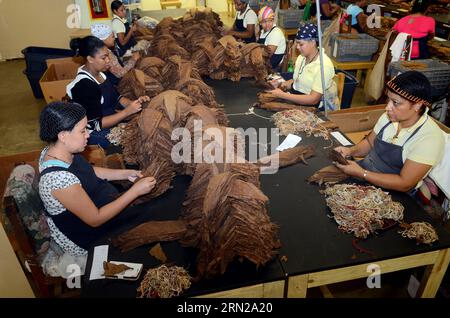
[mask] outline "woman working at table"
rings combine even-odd
[[[323,93],[321,75],[321,66],[319,54],[318,39],[318,32],[316,24],[306,24],[299,28],[296,37],[296,46],[300,53],[295,63],[293,78],[281,84],[280,87],[270,91],[274,96],[304,106],[322,107],[321,102]],[[323,51],[324,74],[327,104],[327,108],[333,108],[339,104],[337,96],[337,88],[333,78],[335,74],[334,66],[330,58]],[[277,82],[272,82],[272,86],[277,86]]]
[[[275,14],[271,8],[267,6],[260,8],[258,19],[261,24],[262,28],[258,43],[263,44],[268,47],[270,54],[270,60],[271,66],[273,70],[277,69],[283,59],[286,48],[286,40],[284,35],[280,28],[277,27],[274,22]]]
[[[80,56],[86,58],[86,63],[78,69],[78,73],[73,81],[67,85],[66,90],[68,96],[75,102],[80,104],[86,109],[88,121],[88,128],[91,132],[89,139],[89,144],[97,144],[104,148],[109,147],[109,142],[106,137],[109,133],[109,129],[143,109],[141,104],[150,100],[149,96],[141,96],[134,101],[120,95],[110,80],[106,76],[104,72],[108,70],[110,66],[109,51],[104,42],[93,36],[88,36],[82,39],[78,38],[71,40],[70,47]]]
[[[388,102],[385,113],[381,116],[370,135],[355,146],[349,147],[339,147],[335,149],[345,157],[364,157],[364,159],[357,162],[350,160],[348,166],[336,163],[337,167],[350,176],[361,178],[377,186],[397,191],[414,193],[432,168],[439,163],[443,156],[445,140],[441,130],[428,114],[428,110],[431,105],[431,86],[427,78],[422,74],[416,71],[409,71],[399,75],[387,83],[387,90]]]
[[[40,117],[40,139],[50,144],[42,151],[39,161],[40,180],[39,185],[39,192],[45,208],[52,238],[64,252],[76,256],[86,255],[90,245],[106,232],[111,226],[111,221],[139,196],[149,193],[155,185],[155,179],[151,177],[142,178],[138,181],[127,191],[120,195],[114,186],[106,182],[113,180],[128,180],[133,181],[138,177],[142,177],[140,170],[110,169],[92,166],[80,153],[85,149],[89,135],[87,128],[86,110],[80,105],[75,103],[53,102],[42,110]]]
[[[252,10],[248,4],[249,0],[234,0],[235,6],[237,12],[235,21],[231,30],[227,31],[224,35],[231,35],[242,40],[247,43],[256,42],[255,30],[258,19],[256,13]]]

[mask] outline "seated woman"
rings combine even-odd
[[[125,64],[120,57],[118,48],[117,44],[114,39],[114,35],[112,31],[111,27],[105,24],[98,23],[91,26],[91,34],[96,37],[103,41],[108,49],[108,56],[110,61],[109,66],[109,70],[105,72],[108,78],[111,79],[112,83],[116,86],[124,75],[135,66],[136,62],[141,58],[139,52],[134,52],[129,60]]]
[[[227,31],[224,35],[231,35],[242,40],[247,43],[256,42],[255,31],[256,24],[258,19],[256,13],[252,10],[248,4],[249,0],[234,0],[235,4],[236,12],[237,10],[235,21],[231,30]]]
[[[77,54],[86,58],[86,62],[83,66],[79,68],[77,76],[72,82],[67,85],[66,90],[68,95],[73,101],[82,105],[86,110],[88,121],[88,128],[91,132],[89,139],[89,144],[97,144],[104,148],[109,147],[109,142],[106,137],[109,133],[109,129],[142,109],[142,103],[150,100],[148,96],[141,96],[136,100],[132,101],[120,95],[110,81],[103,72],[109,69],[109,56],[108,49],[102,41],[92,35],[81,39],[79,38],[71,40],[70,46]],[[118,111],[115,109],[123,109]]]
[[[413,40],[411,55],[411,59],[426,59],[430,57],[429,49],[427,44],[428,40],[433,38],[435,34],[435,30],[436,22],[433,17],[426,16],[425,13],[428,7],[428,1],[416,1],[411,9],[411,14],[402,18],[395,23],[393,30],[409,34],[412,36]]]
[[[319,55],[317,26],[314,24],[306,24],[299,28],[296,37],[296,46],[300,53],[295,63],[293,78],[281,84],[281,88],[291,91],[285,92],[279,88],[270,91],[274,96],[304,106],[322,107],[321,102],[323,93],[321,75],[321,67]],[[328,108],[334,109],[335,105],[339,105],[337,95],[337,88],[333,78],[335,74],[334,66],[330,58],[323,51],[324,74],[326,93],[326,102]],[[276,86],[275,81],[271,84]]]
[[[91,166],[79,153],[85,149],[89,135],[87,128],[88,121],[85,110],[81,105],[75,103],[55,102],[45,107],[42,111],[40,117],[40,139],[50,144],[42,151],[39,161],[40,180],[39,185],[39,192],[45,208],[52,239],[61,247],[64,252],[76,256],[85,256],[92,243],[96,241],[112,227],[112,220],[135,199],[140,196],[148,193],[155,187],[155,179],[151,177],[142,178],[140,171],[133,170],[111,169]],[[135,181],[137,177],[141,178],[127,191],[120,195],[114,186],[105,180],[126,180]]]
[[[357,162],[349,160],[349,165],[336,164],[336,166],[348,175],[364,179],[374,185],[388,189],[404,192],[414,190],[421,185],[422,181],[433,167],[438,164],[443,156],[444,146],[444,138],[440,129],[427,113],[431,104],[431,86],[428,80],[423,74],[416,71],[409,71],[399,75],[387,83],[387,90],[388,102],[385,113],[381,116],[370,135],[355,146],[349,147],[339,147],[335,149],[344,156],[365,157]]]
[[[339,5],[332,3],[331,4],[329,0],[317,0],[315,1],[319,1],[320,7],[321,19],[324,20],[332,20],[333,16],[342,8]]]
[[[113,18],[111,23],[114,34],[119,50],[118,50],[120,58],[130,49],[137,44],[137,42],[134,37],[134,33],[136,30],[136,26],[134,23],[130,28],[130,25],[126,18],[126,9],[122,2],[117,0],[113,0],[111,4],[111,10],[113,14]]]
[[[273,11],[270,7],[265,6],[260,9],[258,19],[262,26],[261,33],[258,42],[265,45],[269,48],[270,54],[270,59],[271,65],[274,70],[278,68],[283,59],[286,49],[286,41],[283,31],[275,25],[274,20],[275,15]]]
[[[364,10],[361,8],[363,8],[368,5],[367,4],[367,0],[359,0],[354,3],[356,4],[351,4],[347,7],[346,12],[349,15],[351,15],[351,27],[357,31],[359,33],[364,33],[367,28],[367,15],[364,14]]]

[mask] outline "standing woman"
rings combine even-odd
[[[316,25],[310,23],[300,27],[297,33],[295,42],[296,46],[300,53],[295,63],[293,78],[281,84],[281,88],[276,88],[270,92],[276,97],[304,106],[322,107],[321,102],[323,93],[321,75],[321,68],[318,43],[318,31]],[[333,78],[335,74],[334,66],[330,58],[323,52],[323,63],[327,105],[333,107],[339,104],[337,96],[337,88]],[[276,82],[272,82],[272,85],[277,86]],[[282,89],[289,91],[287,92],[283,91]]]
[[[120,95],[110,81],[103,72],[107,71],[110,63],[108,50],[104,43],[96,37],[92,36],[88,36],[82,39],[78,38],[71,40],[70,47],[80,56],[86,58],[86,63],[78,69],[78,73],[75,79],[67,85],[66,90],[69,97],[75,102],[83,106],[86,110],[88,122],[88,128],[91,132],[89,140],[89,144],[97,144],[105,148],[109,147],[109,142],[106,137],[109,132],[109,128],[113,127],[133,114],[139,112],[142,108],[142,103],[150,100],[148,96],[141,96],[136,100],[132,101]]]
[[[119,56],[117,43],[115,42],[114,35],[112,31],[111,27],[105,24],[98,23],[91,26],[91,34],[96,37],[103,41],[103,43],[107,46],[108,50],[108,56],[110,61],[110,65],[109,69],[106,73],[107,76],[115,86],[119,83],[120,79],[130,70],[134,67],[140,56],[139,52],[133,52],[131,57],[125,64]]]
[[[225,33],[227,35],[231,35],[242,40],[247,43],[256,42],[255,30],[258,19],[256,13],[252,10],[248,4],[249,0],[234,0],[237,13],[236,14],[236,18],[234,23],[232,29]]]
[[[119,55],[122,56],[126,53],[127,50],[138,44],[134,38],[133,34],[136,30],[136,26],[134,23],[131,27],[126,18],[126,11],[125,7],[121,1],[115,0],[111,4],[111,11],[113,12],[112,27],[119,49]]]
[[[411,55],[411,59],[426,59],[430,57],[427,41],[433,38],[435,33],[435,27],[436,23],[434,18],[424,15],[428,7],[427,1],[423,0],[416,0],[411,10],[411,14],[402,18],[395,23],[393,29],[400,33],[401,32],[406,33],[411,35],[413,40]]]
[[[387,90],[388,102],[386,106],[386,112],[379,119],[370,135],[353,147],[339,147],[335,149],[345,157],[364,157],[364,159],[357,162],[350,160],[348,165],[343,165],[336,163],[336,166],[348,175],[361,178],[379,187],[414,194],[414,190],[422,184],[422,180],[427,176],[432,167],[436,166],[443,158],[445,138],[439,127],[427,113],[431,105],[431,86],[428,80],[422,73],[415,71],[408,71],[397,76],[387,83]]]
[[[110,169],[92,166],[80,153],[85,149],[89,135],[85,110],[82,106],[74,103],[54,102],[45,107],[40,114],[40,138],[49,144],[41,153],[39,160],[40,179],[39,184],[39,193],[44,205],[45,210],[52,240],[58,244],[64,252],[74,256],[87,256],[88,250],[94,242],[107,233],[113,226],[112,220],[139,196],[149,193],[155,187],[155,179],[151,177],[142,177],[141,172],[136,170],[120,169]],[[137,177],[141,178],[128,190],[120,195],[114,186],[107,182],[114,180],[126,180],[135,181]]]
[[[275,25],[274,20],[275,15],[273,11],[270,7],[266,6],[260,9],[258,19],[261,24],[262,28],[260,36],[258,42],[265,45],[269,48],[270,54],[270,59],[271,65],[273,70],[277,69],[283,59],[286,49],[286,40],[283,33],[280,28]]]

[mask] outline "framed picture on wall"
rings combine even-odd
[[[108,5],[107,0],[87,0],[89,7],[91,19],[108,19],[110,18],[109,13],[109,9]]]

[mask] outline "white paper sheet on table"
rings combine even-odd
[[[341,143],[341,145],[346,146],[352,145],[352,143],[345,138],[340,132],[331,132],[331,134],[335,139]]]
[[[293,134],[289,134],[286,138],[276,149],[277,151],[281,151],[295,147],[302,139],[301,137]]]
[[[110,246],[106,245],[95,246],[94,251],[93,259],[92,263],[90,276],[90,280],[103,279],[105,278],[104,274],[103,261],[107,261],[108,255],[108,251],[109,247]]]

